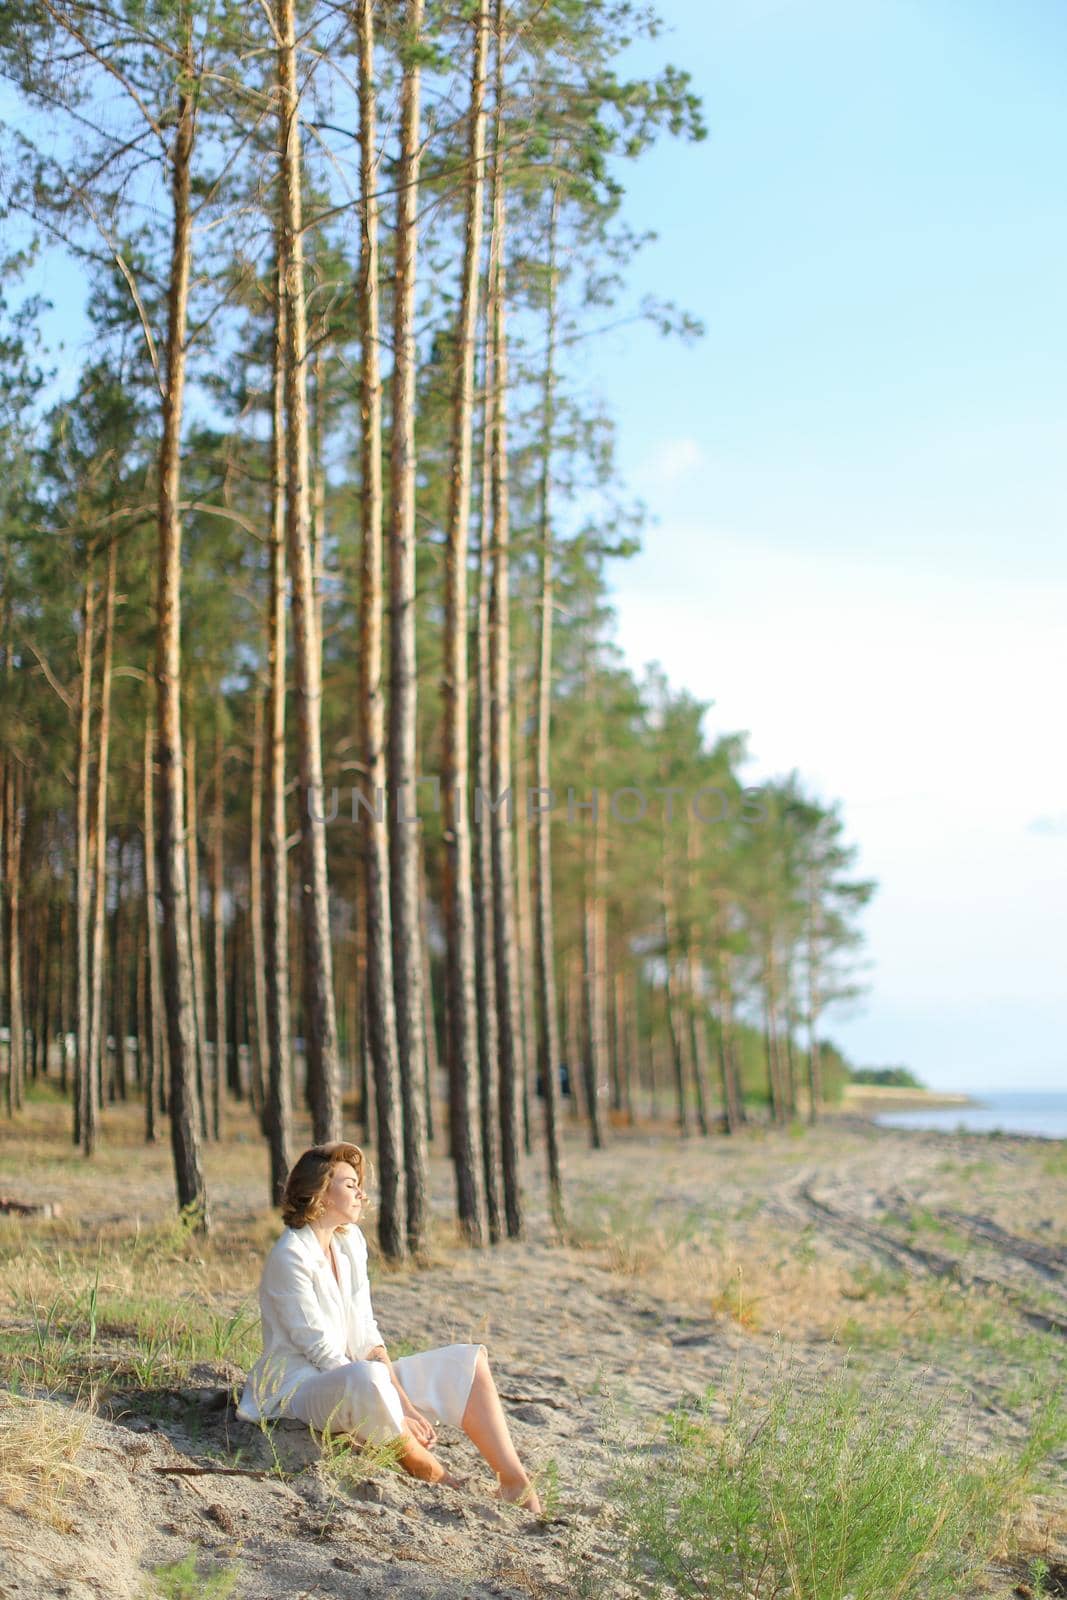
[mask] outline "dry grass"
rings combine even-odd
[[[65,1218],[40,1225],[31,1243],[4,1229],[0,1234],[0,1376],[8,1385],[70,1392],[88,1380],[142,1388],[179,1381],[197,1361],[246,1363],[253,1357],[258,1318],[254,1292],[260,1264],[273,1232],[269,1218],[252,1219],[219,1242],[196,1241],[176,1223],[110,1225],[93,1237]]]
[[[625,1208],[600,1206],[575,1213],[570,1243],[594,1251],[611,1271],[640,1285],[660,1300],[714,1320],[726,1318],[751,1333],[896,1351],[907,1346],[919,1351],[974,1343],[1009,1357],[1014,1353],[1028,1360],[1053,1348],[1053,1337],[1022,1333],[1010,1304],[992,1289],[976,1289],[953,1281],[910,1276],[901,1269],[857,1261],[842,1248],[808,1229],[799,1234],[764,1225],[750,1231],[746,1221],[703,1232],[648,1222],[631,1201]]]
[[[743,1182],[737,1186],[724,1162],[696,1206],[693,1166],[700,1152],[627,1163],[624,1192],[615,1187],[585,1184],[571,1202],[569,1242],[658,1300],[714,1322],[729,1321],[752,1335],[818,1344],[831,1341],[877,1361],[901,1354],[922,1362],[937,1361],[956,1373],[964,1395],[989,1399],[1024,1418],[1056,1379],[1062,1355],[1056,1335],[1025,1327],[1009,1299],[997,1290],[924,1275],[855,1254],[846,1240],[823,1232],[818,1223],[771,1221],[764,1201],[759,1149],[746,1152]],[[1025,1235],[1062,1202],[1045,1150],[1024,1145],[1006,1155],[945,1160],[933,1178],[937,1203],[1001,1218],[1006,1190],[1016,1204],[1018,1232]],[[951,1233],[938,1223],[937,1249],[952,1249]],[[768,1161],[777,1164],[791,1152],[784,1140]],[[1035,1285],[1030,1299],[1040,1305],[1042,1293]],[[807,1161],[819,1157],[815,1139]]]
[[[798,1233],[754,1220],[743,1208],[710,1221],[700,1216],[663,1220],[664,1206],[646,1206],[635,1199],[600,1196],[573,1208],[568,1242],[597,1253],[604,1265],[668,1303],[714,1319],[729,1319],[749,1332],[824,1340],[844,1338],[877,1344],[913,1327],[930,1331],[937,1326],[948,1336],[961,1322],[954,1304],[963,1291],[947,1297],[943,1288],[890,1269],[863,1266],[810,1227]]]
[[[248,1369],[260,1351],[256,1291],[263,1261],[282,1224],[266,1203],[268,1167],[264,1144],[248,1108],[230,1107],[226,1141],[203,1147],[214,1225],[208,1237],[193,1234],[177,1219],[169,1143],[144,1144],[141,1108],[134,1104],[106,1108],[103,1142],[90,1162],[69,1143],[69,1108],[50,1091],[34,1098],[5,1134],[6,1186],[27,1202],[59,1202],[61,1215],[47,1219],[0,1218],[0,1383],[17,1390],[81,1394],[87,1387],[129,1390],[178,1388],[189,1381],[190,1368],[207,1363],[220,1369],[218,1381],[227,1381],[226,1368]],[[435,1220],[421,1264],[375,1262],[376,1275],[400,1276],[448,1259],[462,1247],[451,1219]],[[372,1255],[376,1255],[374,1218],[364,1227]]]
[[[362,1442],[345,1433],[335,1435],[327,1429],[317,1436],[321,1447],[321,1471],[334,1485],[349,1491],[384,1472],[401,1472],[400,1458],[403,1453],[403,1442],[395,1439],[378,1444]]]
[[[56,1529],[66,1532],[63,1504],[81,1473],[75,1461],[85,1441],[90,1418],[87,1413],[67,1410],[40,1402],[7,1394],[0,1396],[0,1501],[17,1513],[50,1523]]]
[[[844,1303],[854,1280],[848,1264],[798,1245],[795,1238],[780,1230],[762,1229],[759,1237],[679,1238],[668,1228],[654,1226],[635,1233],[619,1231],[617,1222],[610,1237],[589,1241],[600,1245],[610,1270],[641,1283],[661,1300],[713,1318],[728,1318],[750,1332],[803,1334],[831,1338],[849,1313]]]

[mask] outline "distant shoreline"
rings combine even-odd
[[[980,1101],[963,1092],[937,1092],[904,1086],[849,1083],[844,1086],[842,1107],[852,1110],[878,1110],[947,1109],[981,1105]]]

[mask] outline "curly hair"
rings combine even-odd
[[[282,1217],[287,1227],[298,1229],[318,1219],[325,1209],[323,1197],[331,1181],[334,1170],[341,1162],[353,1166],[362,1187],[367,1166],[363,1151],[355,1144],[339,1141],[312,1147],[300,1156],[288,1174],[282,1199]],[[336,1232],[342,1233],[346,1230],[341,1226]]]

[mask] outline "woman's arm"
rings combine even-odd
[[[409,1409],[416,1413],[416,1409],[412,1404],[403,1389],[384,1343],[376,1346],[369,1351],[365,1359],[379,1361],[387,1367],[391,1380],[401,1399],[405,1411]]]

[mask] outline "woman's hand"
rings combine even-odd
[[[426,1418],[413,1406],[405,1407],[404,1415],[405,1423],[416,1442],[428,1449],[432,1449],[437,1441],[436,1432]]]
[[[385,1347],[378,1345],[369,1350],[364,1359],[381,1361],[387,1368],[394,1386],[400,1398],[403,1416],[406,1424],[416,1442],[428,1449],[432,1448],[437,1440],[437,1435],[430,1423],[412,1403],[400,1384]]]

